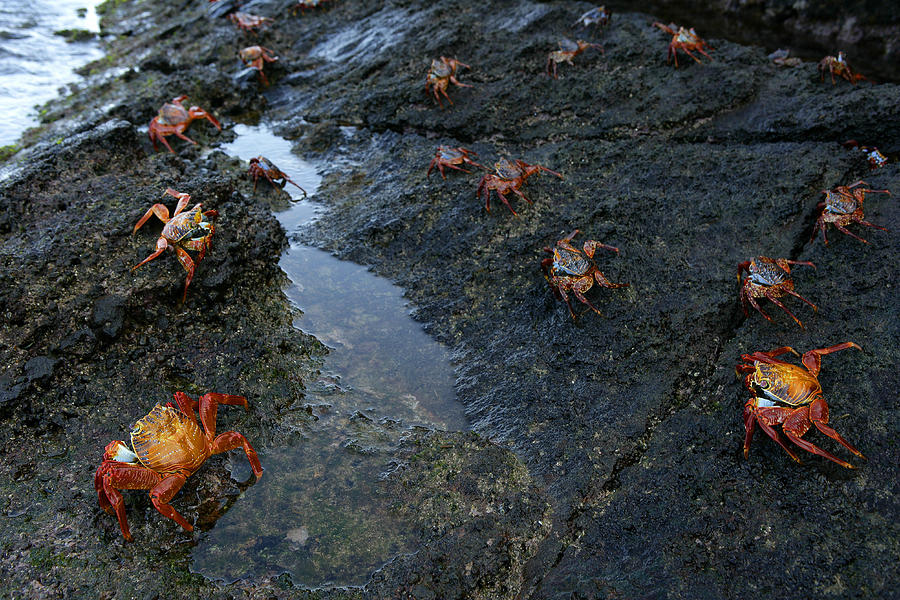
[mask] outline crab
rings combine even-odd
[[[674,58],[674,62],[676,69],[678,67],[677,56],[677,50],[682,50],[698,63],[701,63],[700,59],[695,56],[691,51],[696,50],[711,60],[714,60],[703,48],[714,49],[698,36],[693,28],[688,30],[683,27],[677,26],[673,23],[668,26],[655,21],[652,25],[673,36],[668,48],[667,63]]]
[[[131,269],[133,271],[160,255],[167,248],[173,249],[180,263],[187,273],[182,303],[186,298],[186,293],[194,275],[196,263],[201,262],[211,245],[211,239],[215,232],[215,226],[208,218],[219,216],[216,210],[203,211],[201,203],[196,203],[192,209],[182,212],[191,199],[190,195],[167,188],[165,194],[178,198],[178,203],[174,212],[170,217],[167,207],[159,203],[152,205],[134,227],[133,234],[154,214],[165,224],[156,245],[157,250]],[[195,262],[185,250],[191,250],[199,252]]]
[[[791,265],[804,265],[816,268],[812,262],[804,261],[796,261],[782,258],[774,259],[764,256],[757,256],[751,260],[739,263],[737,276],[740,283],[743,270],[749,275],[743,280],[740,293],[740,297],[744,314],[748,315],[748,303],[768,320],[772,320],[759,306],[755,299],[765,297],[783,310],[802,328],[804,327],[801,321],[776,298],[786,295],[791,295],[803,301],[817,311],[817,307],[812,303],[795,292],[793,282],[790,276]]]
[[[509,203],[505,195],[510,192],[514,193],[530,203],[532,202],[518,189],[525,184],[527,178],[542,171],[555,175],[562,179],[563,175],[539,165],[532,165],[517,159],[512,163],[504,157],[494,165],[496,174],[489,173],[484,175],[478,185],[476,197],[484,196],[486,210],[490,213],[490,193],[493,189],[513,215],[518,216]]]
[[[253,178],[254,186],[254,193],[256,190],[257,182],[260,176],[264,176],[273,187],[280,186],[280,189],[284,189],[287,183],[290,183],[302,191],[305,198],[307,195],[306,191],[270,161],[261,155],[250,159],[248,173]],[[276,184],[276,180],[281,180],[280,184]]]
[[[271,55],[272,51],[262,46],[250,46],[239,51],[239,57],[244,64],[249,67],[257,70],[260,78],[264,86],[268,86],[269,82],[263,70],[264,63],[276,62],[278,57]]]
[[[481,168],[486,169],[486,167],[475,162],[469,158],[470,155],[477,156],[476,152],[460,147],[453,148],[443,145],[438,147],[435,153],[435,157],[431,161],[426,176],[429,176],[436,165],[442,177],[446,179],[443,167],[447,167],[469,173],[471,172],[459,166],[465,163]]]
[[[136,422],[131,432],[132,451],[122,440],[114,440],[105,447],[102,461],[95,474],[94,484],[100,507],[108,513],[116,516],[125,541],[133,541],[126,516],[124,499],[119,490],[130,489],[148,489],[152,504],[164,516],[176,522],[189,532],[194,528],[169,503],[188,479],[212,455],[243,447],[257,481],[263,472],[257,453],[242,434],[232,431],[216,435],[216,418],[218,405],[238,405],[248,409],[247,399],[242,396],[208,392],[196,401],[183,392],[174,392],[177,407],[170,402],[165,405],[157,405],[145,416]],[[195,411],[199,412],[201,429],[198,425]]]
[[[875,147],[860,146],[860,144],[855,140],[851,139],[842,144],[844,147],[858,149],[864,154],[868,162],[870,169],[873,170],[885,166],[888,161],[888,157],[883,154]]]
[[[228,19],[234,23],[240,29],[255,34],[257,29],[263,29],[275,21],[271,18],[254,15],[242,12],[235,12],[228,15]]]
[[[575,230],[557,242],[554,248],[545,247],[544,251],[554,255],[543,260],[541,266],[544,276],[557,299],[565,301],[573,320],[577,318],[566,291],[572,291],[578,300],[585,304],[592,310],[602,316],[602,314],[584,295],[595,282],[603,288],[615,288],[628,287],[630,284],[618,284],[610,282],[600,270],[593,259],[596,249],[600,248],[618,253],[618,248],[592,240],[586,240],[580,250],[570,243],[580,230]]]
[[[559,42],[559,50],[555,51],[549,53],[546,65],[546,70],[547,74],[555,79],[558,78],[557,67],[558,63],[565,62],[573,66],[572,59],[587,49],[592,48],[599,49],[602,54],[603,50],[600,44],[590,43],[579,40],[575,42],[565,38]]]
[[[219,130],[221,130],[221,125],[213,116],[195,105],[186,110],[182,103],[188,96],[182,95],[165,104],[159,109],[158,115],[151,120],[148,130],[148,135],[155,150],[158,149],[156,142],[160,140],[170,152],[175,153],[164,137],[173,134],[180,138],[193,144],[197,143],[183,134],[193,120],[205,118]]]
[[[824,83],[824,73],[827,68],[831,77],[832,84],[835,85],[835,74],[856,85],[857,81],[862,80],[868,80],[865,76],[857,73],[853,73],[845,59],[844,52],[839,51],[837,57],[829,56],[824,57],[818,64],[818,70],[820,73],[821,79]]]
[[[331,0],[306,0],[299,2],[292,7],[292,11],[295,15],[298,9],[303,13],[307,9],[311,9],[316,8]]]
[[[861,180],[846,186],[839,186],[832,190],[823,190],[826,199],[817,204],[817,208],[820,212],[813,230],[811,241],[815,238],[816,233],[821,230],[826,245],[828,245],[826,233],[826,224],[831,223],[840,231],[864,243],[869,242],[847,230],[845,226],[853,222],[887,232],[885,227],[878,226],[864,220],[863,202],[867,193],[883,193],[891,195],[890,190],[876,190],[861,186],[869,186],[866,182]]]
[[[785,346],[768,352],[757,352],[741,355],[742,363],[736,366],[737,375],[746,375],[744,382],[751,395],[744,408],[743,417],[746,432],[743,450],[746,459],[749,455],[749,448],[756,424],[798,463],[800,459],[786,444],[773,426],[781,423],[783,432],[792,443],[807,451],[821,456],[849,469],[855,469],[854,465],[842,460],[802,438],[812,425],[827,436],[835,440],[861,459],[866,457],[828,425],[828,407],[818,380],[822,356],[850,348],[862,349],[854,342],[845,342],[827,348],[811,350],[801,355],[802,367],[776,358],[787,353],[800,356],[793,348]]]
[[[440,106],[443,107],[439,92],[452,104],[453,103],[446,91],[450,83],[452,83],[460,87],[472,87],[471,85],[463,84],[456,79],[456,72],[459,67],[471,68],[469,66],[453,58],[448,58],[441,56],[440,59],[433,59],[430,69],[426,79],[426,89],[433,94]]]
[[[581,27],[587,27],[591,25],[597,25],[601,27],[607,25],[611,16],[611,12],[606,9],[604,5],[603,6],[595,7],[583,14],[572,26],[581,24]]]

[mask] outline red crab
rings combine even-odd
[[[565,38],[559,42],[559,50],[555,51],[549,53],[546,65],[546,70],[547,74],[555,79],[558,78],[557,69],[558,63],[565,62],[573,66],[572,59],[587,49],[592,48],[598,49],[603,52],[602,47],[598,44],[585,42],[581,40],[574,42]]]
[[[264,63],[269,63],[277,61],[278,57],[272,56],[271,50],[261,46],[250,46],[239,51],[239,56],[245,65],[257,70],[260,78],[264,86],[268,86],[269,82],[263,70]]]
[[[228,15],[228,19],[232,21],[239,29],[255,34],[257,29],[263,29],[275,21],[271,18],[254,15],[242,12],[235,12]]]
[[[868,80],[865,76],[857,73],[853,73],[845,59],[844,53],[841,50],[836,57],[830,55],[823,58],[818,64],[818,69],[820,73],[821,79],[824,83],[824,73],[827,68],[831,77],[832,84],[835,85],[835,74],[856,85],[857,81],[862,80]]]
[[[744,314],[748,315],[748,303],[768,320],[772,320],[759,306],[755,299],[765,297],[786,312],[800,327],[804,328],[802,322],[776,298],[786,295],[791,295],[801,300],[817,311],[817,307],[812,303],[795,292],[793,282],[790,277],[791,265],[804,265],[816,268],[810,261],[796,261],[782,258],[774,259],[763,256],[758,256],[753,259],[739,264],[737,277],[739,282],[743,271],[747,271],[748,276],[744,279],[740,293],[740,297]]]
[[[851,139],[842,144],[844,147],[858,149],[864,154],[872,170],[885,166],[889,159],[875,147],[860,146],[856,140]]]
[[[554,248],[545,247],[544,251],[553,254],[552,258],[545,258],[540,265],[544,276],[558,300],[565,300],[573,320],[577,318],[566,291],[572,291],[577,299],[601,316],[603,315],[584,295],[595,282],[603,288],[615,288],[628,287],[630,284],[617,284],[610,282],[600,270],[593,259],[596,248],[600,248],[619,253],[618,248],[587,239],[580,250],[569,243],[580,230],[576,230],[557,242]]]
[[[486,169],[486,167],[475,162],[469,158],[470,155],[477,156],[476,152],[460,147],[453,148],[443,145],[438,147],[435,153],[435,157],[431,161],[426,176],[429,176],[436,165],[443,179],[447,179],[444,172],[444,167],[446,167],[469,173],[471,172],[458,166],[465,163],[473,165],[480,168]]]
[[[211,122],[219,131],[222,127],[217,120],[201,108],[195,106],[185,109],[182,103],[188,96],[182,95],[163,105],[160,109],[158,115],[151,120],[148,130],[148,134],[154,149],[158,149],[156,144],[157,140],[163,143],[170,152],[175,153],[164,137],[173,134],[180,138],[193,144],[197,143],[183,134],[183,133],[193,120],[205,118]]]
[[[742,355],[742,363],[736,366],[736,373],[746,375],[744,382],[751,395],[744,408],[743,415],[746,433],[743,449],[745,458],[749,456],[749,448],[756,424],[796,461],[801,461],[786,444],[773,426],[781,423],[783,432],[791,442],[807,451],[824,457],[846,468],[855,469],[853,465],[838,458],[802,438],[812,425],[827,436],[837,441],[857,456],[865,458],[862,454],[827,424],[829,419],[828,408],[817,377],[820,370],[821,356],[849,348],[862,349],[854,342],[846,342],[828,348],[811,350],[803,354],[801,360],[804,368],[775,358],[788,352],[800,356],[793,348],[785,346],[768,352],[757,352]]]
[[[274,187],[280,185],[280,189],[284,189],[288,182],[300,189],[306,198],[307,194],[306,191],[270,161],[261,155],[250,159],[248,174],[253,178],[254,186],[254,192],[256,191],[257,181],[260,176],[264,176],[270,183]],[[280,184],[276,184],[275,180],[281,180]]]
[[[581,27],[587,27],[595,24],[601,27],[607,25],[611,16],[611,11],[608,11],[603,5],[598,7],[595,7],[583,14],[572,26],[581,24]]]
[[[532,202],[518,189],[525,184],[527,178],[542,171],[555,175],[562,179],[563,175],[539,165],[532,165],[518,159],[513,162],[508,161],[505,157],[495,164],[496,175],[489,173],[484,175],[479,183],[476,196],[480,198],[484,194],[486,210],[490,213],[490,190],[496,191],[498,196],[507,207],[514,215],[518,216],[509,203],[505,195],[510,192],[514,193],[530,203]]]
[[[426,81],[426,89],[432,93],[439,104],[443,107],[439,92],[449,101],[452,106],[453,103],[446,91],[450,83],[454,84],[461,87],[472,87],[471,85],[463,84],[456,79],[456,72],[459,67],[469,68],[469,66],[453,58],[448,58],[441,56],[440,59],[433,59]]]
[[[187,289],[195,273],[195,264],[200,262],[211,245],[211,239],[215,232],[215,225],[207,219],[218,216],[218,212],[214,210],[202,211],[202,203],[197,203],[188,211],[182,212],[192,197],[186,193],[180,193],[168,187],[164,193],[179,199],[178,203],[172,217],[164,204],[154,204],[134,226],[133,234],[154,214],[165,223],[156,246],[157,250],[131,269],[133,271],[158,256],[167,248],[172,248],[187,274],[182,302],[185,302]],[[186,250],[191,250],[199,252],[195,263]]]
[[[667,26],[655,21],[652,25],[673,36],[668,48],[667,64],[674,58],[675,67],[678,68],[677,55],[677,50],[682,50],[697,62],[702,63],[691,51],[696,50],[711,60],[713,60],[703,48],[714,49],[698,36],[693,28],[687,30],[683,27],[676,26],[674,23]],[[677,32],[674,27],[678,27]]]
[[[878,226],[864,220],[863,203],[866,193],[881,193],[892,194],[887,190],[874,190],[867,187],[863,188],[853,189],[863,185],[868,186],[865,181],[858,181],[847,186],[839,186],[832,190],[822,190],[826,198],[816,206],[821,211],[816,222],[811,240],[815,238],[816,233],[821,230],[826,246],[828,242],[826,232],[826,224],[831,223],[840,231],[864,243],[869,242],[847,230],[845,226],[853,222],[884,231],[888,231],[885,227]]]
[[[248,408],[247,399],[242,396],[214,393],[207,393],[195,401],[182,392],[176,392],[174,396],[177,408],[170,403],[155,406],[151,412],[137,422],[131,432],[132,452],[124,441],[114,440],[105,447],[102,463],[97,469],[94,482],[99,504],[104,511],[117,517],[125,541],[133,540],[126,517],[124,499],[119,490],[132,489],[148,489],[153,506],[164,516],[173,520],[190,533],[194,527],[169,504],[191,474],[197,471],[210,455],[243,447],[257,480],[262,476],[263,470],[255,450],[242,434],[232,431],[216,435],[216,418],[218,405],[239,405]],[[201,428],[197,423],[195,411],[199,412]]]

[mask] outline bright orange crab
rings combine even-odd
[[[496,191],[498,196],[507,207],[514,215],[518,216],[509,203],[505,195],[510,192],[514,193],[530,203],[532,202],[518,189],[525,184],[527,178],[542,171],[555,175],[562,179],[563,175],[539,165],[532,165],[518,159],[511,163],[505,158],[501,158],[495,165],[496,174],[485,174],[479,182],[476,196],[480,198],[483,193],[486,203],[486,210],[490,213],[490,190]]]
[[[786,312],[800,327],[804,328],[802,322],[776,298],[786,295],[791,295],[801,300],[817,311],[817,307],[794,291],[794,285],[790,275],[791,265],[804,265],[816,268],[810,261],[796,261],[782,258],[774,259],[763,256],[758,256],[753,259],[739,264],[737,277],[739,282],[743,271],[747,271],[748,276],[744,279],[740,293],[740,297],[744,314],[748,315],[748,303],[768,320],[772,320],[767,314],[762,311],[755,299],[765,297]]]
[[[584,295],[595,283],[605,288],[615,288],[628,287],[630,284],[618,284],[610,282],[600,270],[593,258],[596,249],[600,248],[618,253],[618,248],[592,240],[585,240],[581,251],[570,243],[580,230],[576,230],[557,242],[554,248],[545,247],[544,251],[553,254],[552,258],[547,258],[542,261],[541,266],[544,276],[558,300],[565,300],[573,320],[577,318],[566,291],[572,291],[577,299],[601,316],[603,315]]]
[[[198,203],[188,211],[182,212],[192,197],[186,193],[180,193],[168,187],[164,193],[179,199],[178,204],[170,219],[167,207],[162,204],[155,204],[146,212],[133,229],[133,234],[154,214],[165,223],[154,252],[141,262],[132,268],[133,271],[158,256],[167,248],[173,248],[181,265],[187,272],[186,280],[182,302],[186,300],[186,293],[195,271],[195,263],[185,249],[200,252],[195,262],[200,263],[211,245],[211,239],[215,231],[215,225],[207,219],[218,216],[218,212],[214,210],[202,211],[202,204]]]
[[[432,93],[439,104],[443,107],[439,92],[449,101],[452,106],[453,103],[446,91],[450,83],[454,84],[461,87],[472,87],[471,85],[463,84],[456,79],[456,72],[459,67],[469,68],[469,66],[460,62],[454,58],[448,58],[441,56],[440,59],[434,59],[426,79],[426,89]]]
[[[546,74],[556,79],[558,78],[557,67],[558,63],[565,62],[573,66],[572,59],[584,51],[590,48],[594,48],[598,49],[603,53],[602,45],[598,44],[585,42],[581,40],[574,42],[564,37],[559,43],[559,50],[555,51],[549,53],[546,65]]]
[[[736,371],[739,375],[746,374],[744,382],[751,395],[744,408],[743,417],[746,431],[743,449],[745,458],[749,456],[749,448],[756,424],[796,461],[801,461],[781,438],[773,426],[782,423],[782,430],[790,441],[807,451],[821,456],[849,469],[855,467],[801,438],[812,425],[827,436],[837,441],[857,456],[865,458],[862,454],[828,425],[828,407],[817,378],[821,363],[821,356],[849,348],[862,349],[854,342],[845,342],[828,348],[812,350],[802,355],[801,361],[804,368],[775,358],[788,352],[800,356],[793,348],[785,346],[768,352],[757,352],[742,355],[742,363],[736,366]]]
[[[832,84],[835,85],[835,74],[856,85],[857,81],[862,80],[868,80],[865,76],[857,73],[853,73],[845,59],[844,53],[840,50],[837,57],[829,56],[824,57],[818,64],[818,69],[820,73],[821,79],[824,83],[824,73],[827,68],[831,77]]]
[[[222,127],[217,120],[201,108],[195,106],[185,109],[182,103],[188,96],[182,95],[163,105],[160,109],[157,116],[152,119],[149,126],[148,134],[154,149],[158,149],[156,144],[157,140],[163,143],[170,152],[175,153],[164,137],[172,134],[192,144],[197,144],[183,133],[193,120],[205,118],[211,122],[219,131]]]
[[[677,50],[682,50],[698,63],[702,62],[691,51],[696,50],[711,60],[713,60],[703,48],[714,49],[698,36],[693,28],[687,30],[683,27],[677,26],[673,23],[667,26],[655,21],[652,25],[673,36],[668,48],[667,63],[674,58],[674,62],[676,69],[678,67],[677,56]]]
[[[190,533],[194,527],[169,504],[187,480],[211,455],[243,447],[257,480],[262,476],[263,470],[255,450],[242,434],[232,431],[216,435],[217,405],[239,405],[248,408],[247,399],[242,396],[214,393],[207,393],[195,401],[182,392],[176,392],[174,396],[177,408],[170,403],[155,406],[151,412],[137,422],[131,432],[132,451],[124,441],[114,440],[105,447],[102,463],[96,471],[94,483],[100,508],[117,517],[125,541],[133,541],[125,512],[124,499],[119,490],[132,489],[149,489],[151,502],[162,515],[173,520]],[[202,429],[198,426],[195,411],[199,412]]]
[[[228,15],[228,19],[234,23],[241,30],[251,33],[255,35],[258,29],[263,29],[275,21],[273,19],[242,12],[235,12]]]
[[[444,167],[446,167],[469,173],[471,172],[459,166],[465,163],[481,168],[486,169],[486,167],[475,162],[469,158],[470,155],[477,156],[476,152],[460,147],[453,148],[443,145],[438,147],[435,153],[435,157],[431,161],[426,176],[429,176],[436,165],[443,179],[447,179],[444,172]]]
[[[261,155],[250,159],[248,174],[253,178],[254,186],[254,193],[256,190],[257,182],[260,176],[264,176],[274,188],[280,185],[283,190],[288,182],[300,189],[306,198],[307,194],[306,191],[270,161]],[[276,184],[276,180],[281,180],[280,184]]]
[[[239,57],[247,66],[257,70],[260,78],[264,86],[268,86],[269,82],[263,70],[264,63],[276,62],[279,59],[271,54],[272,51],[262,46],[251,46],[240,50]]]
[[[863,188],[853,189],[863,185],[868,186],[866,182],[860,180],[848,186],[839,186],[832,190],[823,190],[826,199],[817,205],[820,213],[817,219],[811,240],[815,238],[816,233],[821,230],[826,246],[828,242],[826,232],[826,225],[831,222],[840,231],[864,243],[868,243],[866,240],[850,232],[845,226],[851,223],[856,223],[884,231],[888,231],[885,227],[878,226],[864,220],[863,203],[866,193],[882,193],[891,194],[889,190],[874,190],[867,187]]]

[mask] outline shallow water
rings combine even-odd
[[[453,371],[447,350],[425,334],[409,314],[401,289],[355,264],[339,260],[318,249],[292,244],[279,263],[292,281],[285,294],[304,313],[294,321],[297,328],[314,335],[331,349],[324,362],[318,382],[307,382],[307,401],[316,420],[303,411],[296,424],[303,440],[296,447],[262,449],[259,456],[267,472],[258,484],[251,486],[210,531],[203,534],[193,552],[193,570],[210,578],[229,582],[245,577],[289,573],[297,586],[362,585],[378,567],[399,554],[412,551],[416,542],[411,526],[391,513],[391,498],[384,496],[379,481],[390,460],[391,451],[413,426],[457,430],[468,428],[460,405],[455,400]],[[262,154],[313,195],[321,179],[313,166],[291,152],[291,143],[274,135],[266,126],[236,126],[237,139],[222,150],[246,160]],[[288,233],[316,218],[318,207],[290,184],[285,189],[297,202],[277,216]],[[249,466],[236,459],[232,475],[241,480],[249,477]],[[260,193],[272,194],[267,182],[259,180]]]
[[[66,29],[82,29],[99,32],[98,18],[94,9],[99,0],[37,0],[29,2],[18,0],[0,0],[0,147],[15,143],[25,129],[36,125],[38,115],[35,107],[58,96],[60,86],[78,79],[74,69],[90,61],[101,58],[103,54],[96,39],[83,42],[67,43],[63,37],[54,35],[54,31]],[[82,18],[78,14],[78,9],[86,9]]]

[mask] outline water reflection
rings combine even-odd
[[[318,249],[293,244],[279,261],[292,283],[285,293],[303,312],[294,325],[315,336],[330,348],[318,381],[307,383],[307,400],[317,419],[300,418],[303,441],[295,447],[258,450],[267,475],[250,487],[193,549],[193,570],[208,577],[229,582],[242,578],[289,573],[297,586],[362,585],[374,571],[396,555],[415,549],[415,531],[392,512],[391,500],[381,492],[379,478],[400,438],[414,425],[457,431],[468,427],[460,405],[455,401],[453,373],[447,350],[432,340],[410,316],[400,289],[356,264],[341,261]],[[237,139],[223,150],[244,160],[263,154],[314,196],[321,179],[313,166],[291,152],[291,143],[272,134],[266,126],[236,126]],[[286,189],[297,202],[277,216],[288,232],[315,219],[318,205],[303,198],[298,189]],[[233,476],[239,480],[250,475],[240,461],[234,461]]]

